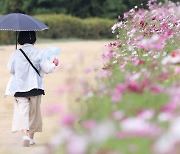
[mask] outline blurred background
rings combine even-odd
[[[146,4],[148,0],[87,0],[52,0],[54,1],[46,0],[30,0],[26,1],[22,0],[0,0],[0,13],[2,15],[14,12],[22,12],[34,16],[47,24],[51,28],[47,31],[38,33],[38,37],[49,39],[71,38],[88,39],[103,39],[112,38],[113,36],[111,32],[111,26],[116,22],[119,15],[122,17],[124,12],[126,12],[132,8],[136,5],[139,8],[147,8]],[[0,44],[10,44],[14,43],[14,35],[8,35],[14,32],[0,32]],[[178,0],[173,0],[174,2],[178,2]],[[158,2],[162,1],[164,0],[160,0]]]
[[[19,154],[40,154],[127,154],[179,154],[180,150],[179,146],[180,140],[180,118],[179,113],[180,101],[180,91],[179,87],[180,73],[179,61],[180,53],[180,33],[180,5],[179,0],[172,0],[172,2],[165,0],[49,0],[0,0],[0,15],[16,12],[25,13],[39,19],[43,22],[48,25],[50,29],[41,32],[37,32],[37,42],[35,46],[41,49],[51,46],[59,47],[62,51],[58,57],[60,64],[54,73],[48,75],[43,78],[45,87],[46,95],[42,97],[43,133],[37,134],[37,144],[29,148],[28,150],[21,147],[21,134],[10,134],[13,110],[13,97],[4,97],[4,93],[10,74],[6,68],[10,56],[15,48],[15,32],[0,31],[0,77],[1,81],[0,88],[0,122],[3,127],[0,127],[0,153]]]

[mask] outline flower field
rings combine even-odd
[[[148,6],[147,10],[136,7],[125,13],[123,17],[118,17],[119,21],[112,26],[112,32],[115,36],[115,41],[106,45],[102,54],[103,67],[94,65],[89,67],[84,70],[87,77],[93,77],[97,81],[94,83],[87,82],[86,77],[83,81],[76,78],[69,80],[67,86],[59,88],[57,92],[60,96],[63,93],[75,94],[77,102],[71,113],[61,116],[61,128],[59,132],[48,144],[48,150],[55,153],[80,154],[172,154],[176,154],[180,153],[180,117],[179,113],[180,99],[180,32],[180,3],[175,3],[167,1],[164,4],[155,2],[157,0],[149,0],[147,4]],[[55,105],[53,112],[59,113],[60,112]],[[95,75],[88,75],[95,71]],[[77,86],[73,85],[78,82]]]

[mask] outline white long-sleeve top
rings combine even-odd
[[[40,77],[21,52],[20,50],[15,50],[12,54],[8,64],[8,68],[12,76],[9,81],[6,90],[5,95],[11,95],[16,93],[14,92],[26,92],[36,88],[44,90],[42,79],[44,73],[49,73],[53,72],[55,68],[55,64],[53,63],[49,63],[49,61],[44,57],[43,52],[43,51],[36,48],[31,44],[26,44],[22,46],[22,49],[40,73],[41,75],[41,77]]]

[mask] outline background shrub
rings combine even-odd
[[[52,15],[46,14],[48,15],[36,15],[35,17],[37,18],[46,24],[51,29],[40,32],[37,32],[37,36],[41,38],[55,39],[62,38],[74,38],[89,39],[93,39],[112,38],[113,36],[111,30],[112,25],[116,22],[114,20],[98,18],[92,18],[82,19],[68,15],[58,14],[50,14]],[[15,32],[5,31],[0,31],[0,44],[10,44],[15,43]]]
[[[83,38],[89,38],[87,39],[91,38],[95,39],[104,38],[112,38],[113,36],[111,30],[111,28],[115,21],[99,18],[86,18],[88,19],[84,19],[83,22],[84,31]]]
[[[116,21],[112,20],[99,18],[92,18],[82,19],[75,17],[70,16],[70,15],[55,14],[53,15],[40,15],[34,16],[37,18],[42,21],[48,25],[50,29],[48,31],[39,33],[39,36],[45,38],[74,38],[91,39],[108,38],[112,38],[113,36],[111,32],[111,27],[114,23]]]
[[[16,39],[16,32],[12,31],[0,31],[0,42],[1,46],[3,44],[15,44],[16,40],[15,37]]]

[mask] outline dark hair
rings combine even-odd
[[[18,37],[18,42],[20,45],[24,45],[25,43],[34,44],[36,41],[36,35],[35,31],[20,31]]]

